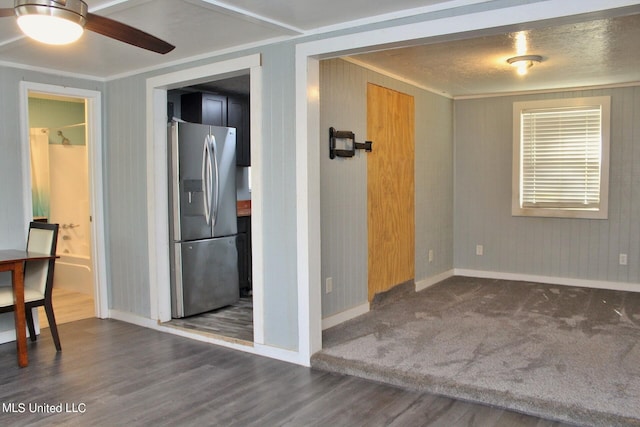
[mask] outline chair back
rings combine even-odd
[[[25,276],[24,281],[25,289],[30,289],[41,294],[43,298],[52,291],[55,259],[43,260],[28,261],[25,266]],[[35,222],[31,222],[29,228],[29,233],[27,243],[27,251],[46,253],[56,255],[58,229],[60,225]]]

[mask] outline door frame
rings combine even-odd
[[[30,93],[35,93],[81,99],[85,100],[85,109],[87,129],[88,167],[88,176],[90,196],[91,234],[91,248],[93,275],[95,316],[102,319],[107,318],[109,314],[108,303],[106,251],[105,241],[103,177],[103,165],[102,110],[101,92],[70,87],[53,85],[26,81],[21,81],[19,89],[20,111],[20,133],[23,178],[23,210],[27,227],[32,218],[31,170],[30,158],[29,119],[28,101]]]
[[[169,255],[170,246],[168,228],[168,174],[166,166],[167,152],[167,91],[183,87],[245,74],[250,74],[250,116],[251,150],[252,186],[251,194],[252,202],[251,222],[252,226],[252,274],[254,341],[254,350],[260,354],[268,354],[272,352],[264,346],[263,272],[263,238],[261,162],[262,154],[262,65],[260,53],[182,70],[149,78],[146,82],[146,93],[147,176],[148,236],[150,291],[150,318],[160,323],[171,320],[170,276]],[[225,341],[215,341],[221,345],[230,345]]]

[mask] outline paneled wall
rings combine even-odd
[[[262,139],[264,143],[262,176],[253,176],[252,180],[261,180],[263,190],[264,248],[264,310],[265,342],[272,346],[294,350],[298,343],[296,245],[295,124],[292,119],[294,93],[293,76],[294,43],[282,43],[262,48],[263,80],[269,83],[264,85]],[[207,60],[107,82],[108,118],[105,124],[109,137],[106,159],[109,165],[108,206],[110,245],[109,254],[112,273],[111,294],[111,308],[146,317],[150,316],[147,232],[146,138],[145,131],[146,109],[146,78],[156,75],[213,62]],[[216,58],[215,61],[256,53],[254,50]]]
[[[295,46],[292,42],[264,47],[262,53],[263,79],[263,139],[261,176],[252,176],[252,180],[261,180],[263,193],[263,221],[264,305],[265,340],[268,344],[284,348],[293,349],[298,347],[297,265],[296,192],[296,151],[294,101],[294,56]]]
[[[612,282],[637,283],[640,291],[640,86],[624,88],[590,90],[538,95],[500,97],[455,101],[456,152],[455,161],[455,268]],[[592,96],[611,95],[611,120],[609,218],[604,220],[511,217],[512,149],[512,103],[516,101],[550,98]],[[622,266],[618,263],[620,253],[628,253],[628,265]],[[483,244],[484,254],[477,257],[475,250],[477,244]]]
[[[107,82],[107,102],[105,127],[108,137],[105,147],[105,161],[108,166],[107,185],[105,191],[107,216],[109,220],[108,234],[109,240],[108,250],[111,278],[109,289],[110,308],[147,317],[150,316],[147,217],[146,129],[145,80],[141,75]]]
[[[371,71],[341,59],[321,61],[320,77],[321,177],[322,289],[322,316],[328,317],[367,302],[367,177],[366,152],[357,149],[356,157],[329,159],[328,138],[328,127],[355,132],[357,142],[367,140],[367,83],[370,82],[414,96],[416,117],[415,160],[416,282],[449,270],[453,267],[453,141],[452,100],[443,97]],[[333,292],[325,293],[326,278],[332,278]],[[433,262],[428,262],[428,249],[434,250]]]

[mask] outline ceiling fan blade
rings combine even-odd
[[[90,13],[87,13],[87,22],[84,28],[91,31],[95,32],[131,45],[162,54],[166,54],[176,47],[154,36],[130,26],[111,19]]]
[[[15,16],[15,13],[14,8],[0,8],[0,17],[4,17]]]

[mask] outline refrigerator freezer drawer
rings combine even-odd
[[[236,235],[227,237],[202,240],[174,244],[174,261],[171,286],[172,296],[172,317],[179,318],[193,315],[209,311],[235,303],[239,298],[239,284],[236,239]]]

